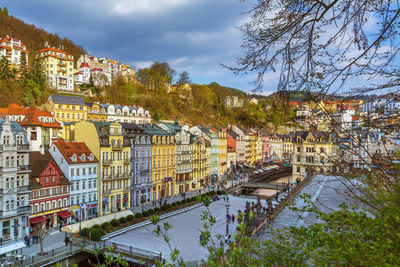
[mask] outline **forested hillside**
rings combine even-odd
[[[75,44],[70,40],[66,38],[62,38],[55,33],[54,34],[46,32],[45,30],[38,28],[34,25],[30,25],[8,13],[7,8],[4,12],[4,7],[1,13],[0,11],[0,37],[4,37],[8,35],[15,37],[23,41],[23,42],[27,47],[30,52],[29,62],[32,62],[33,56],[37,52],[44,48],[44,44],[47,40],[50,45],[57,47],[60,45],[64,45],[64,50],[72,54],[76,61],[80,55],[85,53],[83,48]]]

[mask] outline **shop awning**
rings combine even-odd
[[[24,241],[16,241],[16,242],[5,244],[7,245],[0,246],[0,255],[6,254],[6,253],[20,249],[26,247]]]
[[[31,224],[35,224],[40,223],[45,221],[45,218],[42,216],[37,216],[39,217],[30,218],[29,220]]]
[[[97,207],[97,203],[95,204],[90,204],[86,207],[89,208]]]
[[[65,211],[58,212],[58,215],[63,219],[67,218],[72,216],[71,212],[67,210],[63,210]]]

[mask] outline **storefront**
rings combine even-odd
[[[37,216],[39,217],[30,218],[29,220],[31,228],[36,228],[41,226],[44,221],[45,223],[45,219],[44,216]]]
[[[129,195],[128,193],[124,193],[123,196],[123,208],[126,209],[128,207]]]
[[[68,219],[68,218],[72,217],[72,213],[70,211],[66,210],[62,211],[61,211],[57,213],[58,224],[62,223],[63,225],[67,223]]]
[[[87,213],[86,219],[89,219],[91,217],[93,218],[98,216],[98,207],[97,202],[89,202],[87,205],[87,211],[86,215]]]
[[[106,197],[102,199],[102,213],[105,213],[109,211],[109,197]]]
[[[121,210],[121,196],[122,195],[118,194],[116,196],[116,210],[119,211]]]

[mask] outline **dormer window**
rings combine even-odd
[[[86,158],[85,154],[82,154],[81,159],[82,161],[86,161]]]

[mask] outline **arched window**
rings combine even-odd
[[[7,156],[6,158],[6,162],[5,163],[6,167],[10,167],[10,157]]]

